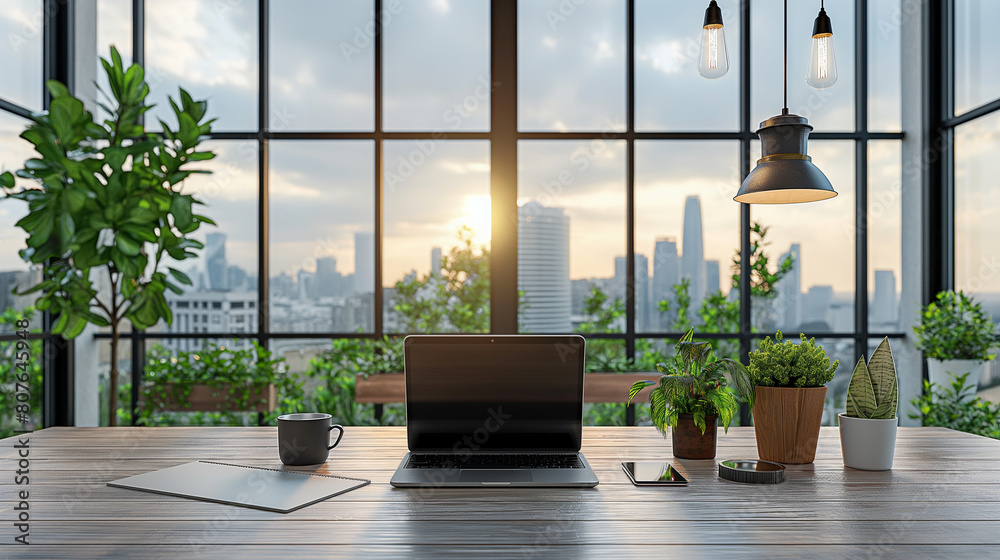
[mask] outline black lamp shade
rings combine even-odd
[[[774,204],[812,202],[832,198],[838,195],[829,180],[812,162],[807,153],[807,139],[812,127],[804,117],[791,114],[783,114],[764,121],[757,132],[762,144],[762,158],[743,182],[734,200],[741,203],[764,204]]]

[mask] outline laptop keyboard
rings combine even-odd
[[[406,468],[445,469],[449,468],[482,469],[582,468],[585,466],[577,454],[471,454],[467,455],[445,454],[419,454],[413,453],[406,465]]]

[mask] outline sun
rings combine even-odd
[[[488,245],[491,237],[491,197],[488,195],[470,195],[465,198],[462,210],[462,215],[454,221],[454,226],[467,226],[473,230],[473,243],[477,245],[483,244]]]

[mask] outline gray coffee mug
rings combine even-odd
[[[325,462],[329,455],[329,450],[337,446],[343,437],[344,429],[339,425],[332,425],[332,415],[323,413],[296,413],[278,416],[278,446],[280,459],[285,465],[296,466],[320,464]],[[330,439],[329,432],[334,429],[340,430],[337,438],[332,445],[328,445]]]

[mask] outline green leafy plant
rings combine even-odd
[[[349,425],[377,425],[372,405],[355,403],[355,384],[357,375],[399,372],[403,370],[403,338],[385,337],[381,340],[355,339],[337,339],[333,341],[332,348],[311,359],[305,376],[320,382],[306,401],[312,410],[331,414],[337,422]],[[386,405],[382,423],[390,424],[405,423],[405,416],[402,405]]]
[[[43,341],[39,339],[28,339],[25,335],[24,339],[0,342],[0,438],[10,437],[25,427],[18,419],[17,406],[26,404],[28,409],[29,424],[39,425],[41,417],[42,390],[43,384]],[[35,311],[32,306],[20,311],[13,308],[7,308],[0,313],[0,331],[4,330],[3,325],[15,332],[23,333],[25,322],[35,325],[40,325],[41,321],[32,321]],[[41,332],[37,326],[32,326],[31,333]],[[19,392],[28,400],[20,400],[16,397]],[[18,390],[18,383],[22,384],[22,390]],[[26,382],[18,381],[24,379],[27,374]],[[24,391],[25,386],[29,391]]]
[[[779,262],[773,273],[770,267],[770,259],[764,249],[770,243],[765,241],[769,228],[755,221],[751,229],[750,280],[751,296],[756,297],[771,299],[777,296],[777,285],[794,267],[793,259],[789,256],[783,261]],[[732,288],[740,289],[742,251],[737,250],[733,258],[731,267],[732,273]]]
[[[922,395],[912,399],[911,403],[919,414],[909,414],[910,418],[921,420],[924,426],[944,427],[968,433],[996,439],[1000,439],[1000,405],[984,401],[977,397],[968,397],[970,387],[966,383],[969,374],[966,373],[954,379],[949,386],[938,386],[925,380]]]
[[[847,393],[846,415],[850,417],[872,419],[891,419],[896,418],[898,402],[898,377],[887,336],[874,351],[867,365],[862,354],[852,376]]]
[[[804,334],[800,334],[800,344],[787,340],[782,341],[782,331],[777,331],[774,342],[768,337],[764,339],[757,350],[750,352],[747,370],[754,385],[773,387],[819,387],[832,380],[840,361],[836,359],[832,364],[821,345],[815,345],[815,338],[807,339]]]
[[[999,341],[994,331],[995,326],[989,314],[971,297],[962,292],[944,291],[937,294],[935,301],[928,304],[922,311],[920,324],[913,328],[917,338],[916,346],[928,358],[941,360],[962,359],[988,361],[996,356],[990,353],[991,348]]]
[[[273,423],[279,414],[300,411],[304,398],[302,386],[297,375],[284,372],[284,358],[273,358],[269,351],[252,340],[253,348],[237,348],[206,342],[200,350],[172,352],[161,346],[155,346],[148,351],[144,382],[140,392],[139,420],[145,425],[170,425],[178,423],[178,415],[158,410],[162,403],[171,402],[186,407],[192,388],[196,385],[203,385],[226,392],[224,396],[233,410],[250,410],[258,403],[251,400],[266,398],[262,391],[271,383],[276,386],[278,397],[277,409],[265,417],[265,422]]]
[[[27,262],[46,266],[43,280],[23,293],[40,293],[35,306],[58,317],[51,332],[70,339],[79,335],[88,323],[111,328],[110,424],[115,425],[117,402],[117,353],[121,322],[127,318],[135,329],[149,328],[162,319],[170,323],[173,316],[164,296],[166,290],[182,293],[181,285],[191,285],[191,280],[182,272],[167,265],[167,258],[177,262],[194,256],[202,244],[188,236],[204,224],[215,224],[192,210],[199,200],[181,193],[180,185],[191,173],[204,173],[189,166],[214,157],[213,152],[197,150],[204,136],[211,131],[211,120],[206,120],[206,101],[195,101],[181,88],[179,105],[171,98],[170,103],[179,126],[175,131],[161,121],[162,134],[146,133],[139,118],[152,107],[145,102],[149,91],[142,68],[134,64],[126,70],[116,49],[111,48],[111,61],[101,59],[111,88],[110,105],[101,105],[110,116],[101,123],[59,82],[49,81],[46,85],[51,97],[50,110],[32,115],[32,122],[20,136],[32,144],[40,157],[29,159],[16,175],[35,182],[36,187],[15,191],[15,177],[7,171],[0,176],[7,197],[27,202],[29,213],[15,224],[27,233],[27,246],[19,254]],[[106,275],[110,290],[103,293],[94,285],[98,274]]]
[[[695,424],[705,433],[707,415],[717,414],[726,431],[739,408],[739,400],[744,400],[752,406],[754,398],[754,389],[743,365],[729,358],[715,359],[709,342],[692,342],[693,330],[689,330],[675,346],[676,353],[673,360],[657,364],[657,369],[665,374],[657,381],[637,381],[629,391],[629,402],[646,387],[655,385],[649,397],[652,422],[661,434],[665,435],[667,426],[676,424],[679,414],[692,414]]]

